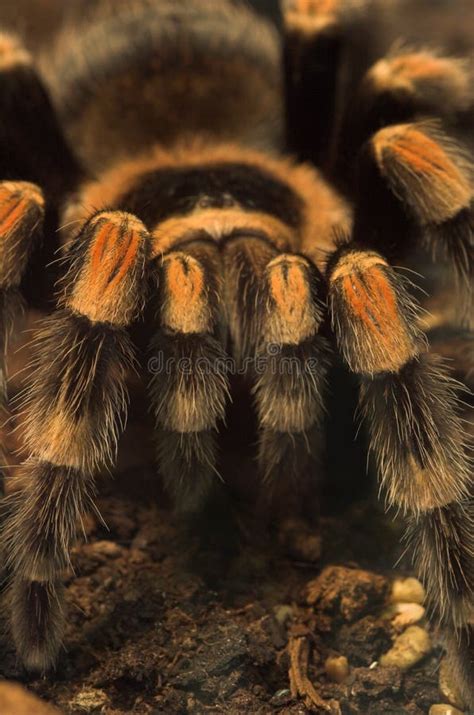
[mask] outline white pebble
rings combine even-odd
[[[384,613],[383,615],[385,618],[393,620],[393,623],[396,628],[405,628],[418,622],[425,616],[425,608],[417,603],[410,603],[398,602],[390,605]]]
[[[393,583],[392,587],[391,600],[393,602],[401,602],[422,604],[425,599],[425,589],[418,579],[411,577],[410,578],[400,579],[396,579]]]
[[[432,647],[430,636],[424,629],[418,626],[411,626],[400,635],[395,638],[392,648],[379,659],[382,666],[394,666],[403,670],[407,670],[417,663],[426,655],[431,651]]]
[[[70,703],[71,706],[82,712],[90,713],[98,710],[107,705],[109,701],[107,694],[103,690],[92,688],[84,689],[77,694]]]
[[[345,656],[329,656],[325,662],[325,669],[326,673],[331,680],[337,683],[343,683],[348,677],[350,672],[348,660]]]
[[[429,715],[463,715],[462,712],[453,706],[448,704],[435,704],[430,707]]]
[[[292,606],[283,604],[284,605],[279,605],[274,607],[275,618],[280,625],[284,626],[286,622],[292,618],[294,614],[294,610],[293,610]]]

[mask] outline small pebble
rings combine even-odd
[[[417,603],[412,603],[398,602],[390,605],[384,613],[383,617],[393,620],[393,625],[397,628],[404,628],[417,623],[425,616],[425,608]]]
[[[288,605],[279,605],[274,607],[274,614],[276,620],[280,626],[284,626],[288,620],[292,618],[294,612],[292,606]]]
[[[325,662],[325,671],[329,678],[333,681],[340,684],[347,680],[350,672],[348,660],[345,656],[329,656]]]
[[[279,712],[286,712],[286,710],[280,710],[281,706],[288,705],[292,702],[292,698],[290,689],[284,688],[286,689],[281,689],[276,692],[272,697],[269,704],[271,706],[277,706]]]
[[[379,659],[382,666],[394,666],[406,671],[418,662],[431,651],[432,646],[429,634],[422,628],[418,626],[411,626],[400,635],[395,638],[392,648]]]
[[[411,578],[397,579],[393,582],[391,596],[391,602],[399,602],[423,604],[425,597],[425,590],[422,584],[416,578],[410,577]]]
[[[463,715],[461,711],[449,704],[435,704],[430,707],[429,715]]]
[[[106,693],[99,689],[90,688],[81,690],[70,702],[69,705],[76,710],[80,712],[91,713],[108,705],[109,699]]]
[[[443,658],[439,672],[439,689],[444,698],[453,706],[462,710],[466,707],[448,662],[446,658]]]

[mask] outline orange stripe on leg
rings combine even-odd
[[[377,132],[371,140],[375,159],[383,176],[398,199],[412,209],[421,224],[442,223],[469,206],[472,199],[472,191],[468,170],[462,158],[456,156],[450,145],[444,143],[443,137],[432,137],[412,125],[407,124],[387,127]]]
[[[34,233],[41,228],[44,212],[44,199],[40,190],[36,185],[26,182],[5,181],[0,183],[0,286],[4,288],[15,286],[19,284],[28,259],[29,252],[35,239]]]
[[[0,236],[10,232],[17,222],[33,207],[42,210],[44,206],[44,199],[39,189],[35,186],[26,182],[3,182],[0,186]]]
[[[104,256],[105,248],[107,240],[110,234],[115,232],[116,228],[113,224],[106,222],[95,237],[91,252],[91,257],[92,269],[98,273],[100,269]]]
[[[163,282],[163,291],[162,320],[165,326],[181,333],[194,333],[205,332],[210,329],[212,319],[205,282],[205,272],[201,263],[195,257],[179,252],[174,252],[164,257],[163,264],[164,269]]]
[[[343,286],[347,303],[354,315],[369,327],[369,329],[376,333],[378,332],[375,324],[368,311],[367,299],[367,295],[364,296],[362,291],[358,293],[354,285],[357,285],[361,289],[363,284],[353,276],[345,276],[343,279]]]
[[[82,265],[70,295],[65,304],[75,311],[87,315],[92,321],[127,324],[136,312],[139,300],[137,281],[141,280],[143,272],[148,234],[144,225],[135,217],[124,212],[103,212],[95,217],[84,227],[83,232],[88,239]]]
[[[418,171],[427,173],[434,172],[450,177],[453,181],[462,182],[463,178],[460,172],[437,143],[424,135],[419,131],[409,131],[390,147],[393,152],[397,153]]]
[[[426,105],[433,107],[435,115],[437,107],[442,114],[447,108],[451,111],[468,108],[470,101],[470,73],[467,65],[464,61],[452,58],[436,56],[426,51],[419,51],[384,58],[375,63],[368,71],[364,81],[365,85],[374,98],[381,97],[391,92],[396,100],[398,95],[403,103],[406,97],[420,101],[420,107],[426,112]]]
[[[388,280],[380,269],[373,268],[363,274],[363,280],[355,276],[346,276],[343,280],[348,305],[353,314],[367,326],[377,340],[382,341],[388,352],[393,354],[390,360],[404,360],[403,355],[397,353],[405,353],[402,347],[406,344],[406,331],[401,319],[394,292]]]
[[[109,289],[114,290],[124,278],[136,259],[137,254],[140,244],[140,236],[138,232],[135,231],[131,233],[129,240],[128,245],[124,246],[124,254],[117,259],[117,263],[120,263],[120,267],[115,276],[109,283]]]
[[[28,204],[24,199],[20,199],[13,207],[9,206],[6,209],[0,217],[0,235],[6,234],[10,233],[13,228],[17,223],[25,214],[25,213],[28,208]]]
[[[317,332],[321,319],[320,313],[311,293],[311,267],[307,260],[299,256],[283,254],[269,262],[267,269],[268,292],[269,298],[265,320],[265,330],[267,339],[273,342],[298,345],[304,340]]]
[[[414,332],[410,322],[413,318],[411,305],[407,296],[405,308],[405,293],[402,286],[395,287],[389,266],[375,253],[352,251],[342,255],[329,277],[330,285],[330,301],[334,326],[346,360],[353,371],[364,374],[372,374],[384,371],[396,372],[417,353],[417,345]],[[402,303],[398,294],[404,297]]]

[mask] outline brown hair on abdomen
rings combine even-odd
[[[66,129],[86,166],[92,169],[104,168],[120,157],[132,155],[157,141],[167,144],[184,135],[204,134],[222,140],[237,140],[245,145],[265,149],[279,148],[281,140],[283,120],[280,51],[278,35],[271,25],[245,8],[222,0],[185,0],[181,2],[136,0],[131,3],[119,3],[114,13],[101,12],[95,19],[66,29],[59,38],[52,61],[45,65],[54,97]]]

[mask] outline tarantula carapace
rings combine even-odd
[[[55,663],[63,634],[62,577],[82,514],[91,507],[94,473],[112,463],[126,414],[130,375],[145,356],[160,354],[166,367],[144,376],[156,420],[157,465],[166,486],[182,509],[198,509],[215,479],[219,433],[229,400],[229,358],[244,368],[258,419],[258,460],[263,485],[293,479],[313,468],[321,439],[328,366],[337,351],[359,382],[359,406],[387,501],[407,516],[417,571],[425,583],[433,614],[447,629],[469,703],[474,706],[474,654],[470,620],[474,594],[474,531],[470,465],[458,385],[433,349],[437,334],[460,379],[467,383],[470,371],[473,252],[470,161],[442,129],[461,135],[470,101],[469,76],[463,63],[425,50],[396,50],[375,62],[377,34],[368,2],[293,0],[284,5],[282,33],[243,3],[226,0],[125,0],[100,6],[59,36],[42,80],[24,48],[10,35],[0,37],[1,170],[0,209],[2,328],[4,338],[22,300],[34,307],[58,303],[35,329],[30,370],[24,397],[24,439],[29,455],[20,470],[22,488],[6,498],[3,548],[7,564],[12,632],[19,655],[28,668],[44,671]],[[410,281],[399,267],[425,271],[435,298],[440,285],[452,285],[451,297],[431,319],[419,310]],[[436,327],[431,343],[422,331]]]

